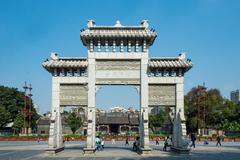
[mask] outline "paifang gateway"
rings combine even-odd
[[[61,119],[61,111],[60,107],[69,106],[79,106],[87,108],[87,142],[83,153],[88,154],[94,153],[95,149],[96,121],[96,113],[95,96],[101,85],[130,85],[134,86],[139,90],[140,100],[140,118],[139,125],[140,145],[139,149],[142,154],[147,154],[151,152],[149,141],[148,116],[149,107],[158,105],[165,106],[174,106],[173,137],[173,150],[182,150],[186,149],[186,128],[184,114],[184,75],[188,70],[192,68],[192,62],[185,59],[184,53],[174,57],[150,57],[149,49],[153,44],[157,34],[154,29],[149,29],[149,25],[147,20],[143,20],[139,26],[122,26],[118,20],[114,26],[97,26],[93,20],[89,20],[86,29],[81,30],[80,37],[83,44],[87,49],[87,58],[75,57],[60,57],[53,53],[51,55],[51,59],[46,61],[42,64],[45,69],[52,74],[52,105],[49,138],[49,145],[47,151],[50,153],[55,153],[64,149]]]

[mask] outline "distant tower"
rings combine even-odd
[[[231,101],[235,102],[236,103],[240,103],[240,90],[239,89],[235,91],[231,91],[230,96]]]

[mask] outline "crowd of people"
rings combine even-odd
[[[95,140],[96,146],[96,150],[103,150],[104,148],[105,141],[104,140],[104,136],[102,139],[100,136],[96,136]],[[163,147],[163,151],[167,151],[169,147],[170,149],[172,145],[172,137],[168,136],[165,139]],[[189,143],[189,148],[195,148],[196,146],[196,142],[197,138],[195,133],[191,133],[189,136],[191,143]],[[133,143],[132,150],[137,152],[140,146],[140,137],[136,137],[136,139]],[[222,140],[221,136],[218,135],[216,139],[217,141],[216,146],[221,146],[221,140]],[[130,138],[126,137],[125,142],[125,146],[129,146],[129,139]],[[160,138],[158,136],[155,141],[155,145],[159,145]],[[203,143],[204,145],[208,145],[209,144],[207,140],[206,139]],[[114,137],[111,142],[113,143],[111,144],[116,144]]]

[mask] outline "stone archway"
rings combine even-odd
[[[185,55],[181,54],[177,57],[165,57],[149,58],[149,49],[157,36],[156,30],[149,30],[149,25],[147,20],[143,20],[140,26],[122,26],[119,21],[113,26],[96,26],[94,21],[89,20],[87,25],[88,29],[81,31],[80,35],[83,45],[87,47],[88,51],[88,58],[70,57],[58,57],[56,53],[52,53],[51,58],[43,63],[43,67],[52,74],[52,110],[50,127],[49,144],[48,152],[55,152],[63,150],[60,105],[64,103],[87,105],[87,144],[83,151],[86,153],[94,153],[95,149],[96,119],[96,101],[95,96],[98,89],[98,85],[112,84],[129,85],[135,85],[139,86],[140,100],[140,125],[139,127],[140,141],[139,151],[143,154],[150,153],[151,149],[149,145],[148,114],[148,107],[152,104],[156,105],[164,103],[174,103],[175,109],[174,116],[173,139],[173,149],[184,149],[184,138],[186,135],[186,131],[184,115],[184,75],[192,66],[191,61],[185,59]]]

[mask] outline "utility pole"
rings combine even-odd
[[[28,133],[31,134],[32,133],[31,124],[31,118],[32,112],[31,114],[32,102],[32,98],[31,100],[32,94],[32,88],[31,83],[28,88],[29,90],[29,95],[28,93],[29,101],[29,105],[28,114],[28,118],[29,124],[28,125],[29,129],[28,127]]]
[[[22,130],[22,134],[26,135],[27,134],[26,119],[27,104],[27,98],[26,93],[28,88],[25,80],[25,83],[23,87],[24,91],[24,106],[23,111],[24,121],[24,125]]]
[[[32,88],[31,83],[28,87],[26,80],[23,87],[24,91],[24,107],[22,111],[24,118],[24,124],[22,130],[22,134],[25,135],[31,134],[32,130],[31,132],[31,113],[32,103],[31,99],[32,95]],[[28,91],[28,95],[27,93]]]
[[[198,114],[197,112],[198,122],[198,134],[205,134],[206,132],[205,133],[206,125],[206,106],[207,94],[206,90],[207,88],[205,87],[205,83],[203,83],[203,86],[198,86],[197,91],[197,106]]]

